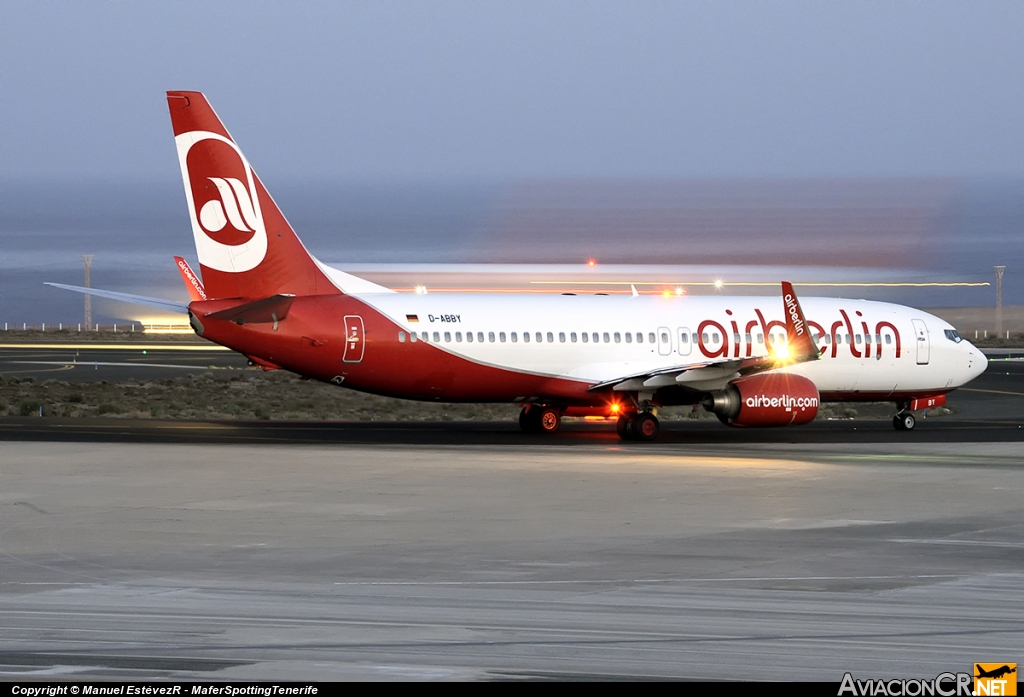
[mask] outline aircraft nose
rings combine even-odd
[[[968,380],[972,380],[984,373],[988,366],[988,360],[982,351],[968,342],[963,342],[966,346],[968,354],[968,371],[969,375]]]

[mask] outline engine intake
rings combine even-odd
[[[798,425],[808,423],[816,417],[820,401],[819,394],[813,381],[799,375],[772,372],[753,375],[735,380],[722,390],[710,394],[701,402],[705,409],[717,415],[722,422],[730,426],[747,427]]]

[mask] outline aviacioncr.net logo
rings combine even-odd
[[[254,176],[251,167],[235,144],[226,137],[211,132],[193,131],[175,137],[199,260],[204,266],[227,272],[241,272],[253,269],[264,259],[267,249],[267,236]]]

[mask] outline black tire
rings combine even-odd
[[[658,420],[652,413],[640,413],[632,420],[630,429],[633,439],[640,441],[653,441],[657,436],[660,430],[660,425]]]
[[[909,431],[913,430],[916,424],[916,419],[912,413],[908,412],[897,417],[901,420],[901,426],[900,430]]]
[[[534,433],[538,431],[539,427],[539,422],[537,418],[539,410],[535,407],[531,407],[522,409],[519,416],[519,424],[522,431],[526,433]]]
[[[558,409],[551,407],[546,407],[532,410],[537,412],[536,421],[536,430],[541,433],[552,434],[559,430],[561,422],[561,414]]]
[[[626,415],[620,415],[616,423],[616,430],[621,440],[630,440],[631,438],[628,432],[628,426],[630,421],[630,417]]]

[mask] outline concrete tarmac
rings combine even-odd
[[[666,424],[663,439],[653,444],[621,443],[607,425],[575,424],[553,438],[520,434],[514,424],[413,424],[7,418],[0,420],[0,679],[165,678],[227,680],[762,679],[834,681],[850,670],[856,678],[930,677],[983,662],[1020,662],[1024,639],[1024,363],[1002,360],[966,389],[952,394],[957,414],[921,421],[913,433],[897,433],[887,421],[820,422],[793,429],[732,429],[707,421]]]
[[[845,670],[857,677],[933,677],[941,671],[967,671],[975,661],[1019,661],[1024,641],[1024,445],[1018,442],[941,444],[915,443],[658,445],[645,449],[582,442],[573,447],[438,445],[229,445],[4,442],[0,461],[0,678],[169,678],[235,680],[437,680],[643,678],[840,680]]]

